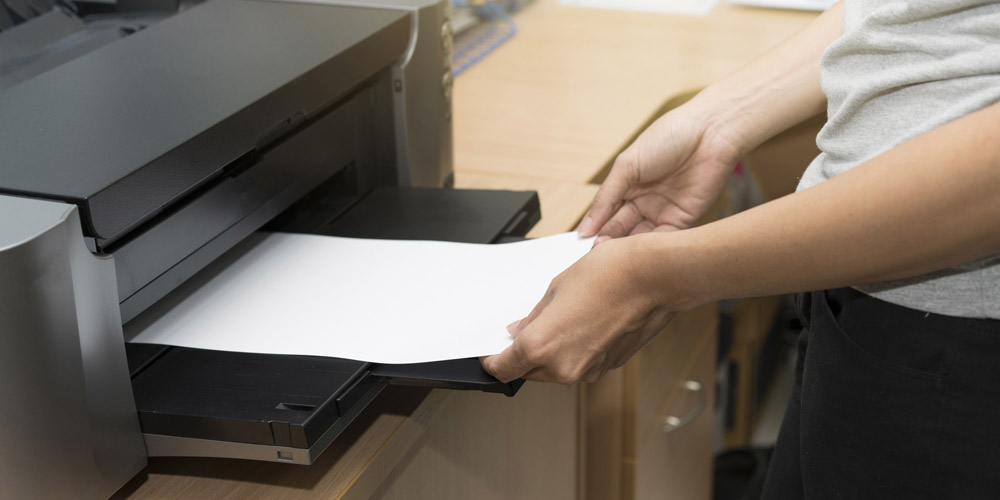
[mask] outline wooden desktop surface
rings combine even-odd
[[[708,17],[695,17],[566,7],[553,0],[539,0],[514,18],[519,31],[513,38],[456,79],[454,94],[455,165],[458,175],[468,172],[562,181],[578,184],[588,182],[666,99],[687,90],[701,88],[729,74],[806,25],[817,14],[730,6],[723,0]]]
[[[542,203],[543,219],[529,235],[542,236],[570,230],[584,214],[598,187],[588,182],[636,130],[671,95],[705,85],[733,71],[807,23],[816,14],[731,7],[723,2],[707,18],[561,7],[556,0],[541,0],[514,17],[519,30],[515,37],[456,79],[454,94],[455,167],[457,187],[538,190]],[[456,411],[469,396],[442,392],[387,389],[311,467],[221,459],[157,458],[115,498],[144,499],[229,498],[250,499],[369,498],[401,460],[416,449],[430,423]],[[523,405],[528,410],[557,400],[563,409],[579,397],[579,389],[529,383],[514,400],[496,400],[508,406]],[[560,422],[532,426],[528,422],[521,439],[530,443],[574,439],[573,432],[559,434]],[[572,413],[546,411],[550,419],[574,419]]]

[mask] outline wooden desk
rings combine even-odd
[[[456,186],[539,190],[544,218],[530,235],[539,236],[570,230],[586,210],[597,188],[587,182],[666,98],[685,89],[702,86],[730,72],[812,19],[810,14],[742,9],[721,5],[706,18],[564,8],[554,0],[540,0],[517,17],[519,35],[456,80],[454,94]],[[655,416],[687,405],[677,388],[649,385],[662,361],[657,350],[646,353],[604,385],[612,397],[628,400],[614,415],[591,414],[595,401],[580,387],[528,383],[513,400],[489,394],[387,389],[311,467],[217,459],[152,459],[149,466],[115,497],[122,499],[315,499],[584,498],[588,466],[587,450],[607,445],[625,458],[615,469],[641,471],[673,447],[659,441],[640,449],[599,431],[604,416],[630,422],[628,431],[645,437]],[[642,477],[656,479],[656,470],[647,471],[635,485],[604,481],[593,498],[617,498],[660,486],[642,482]],[[694,342],[678,336],[705,360],[715,341]],[[704,362],[692,360],[676,371],[686,377]],[[673,349],[676,341],[663,336],[662,349]],[[676,325],[695,324],[693,317],[676,321]],[[702,309],[696,317],[711,318],[710,310]],[[708,319],[695,322],[710,331]]]
[[[722,1],[708,17],[695,17],[563,7],[555,0],[539,0],[515,18],[519,31],[515,37],[457,78],[454,91],[455,160],[458,171],[586,183],[623,146],[625,141],[670,97],[689,89],[701,88],[729,74],[807,24],[816,14],[808,13],[733,7]]]

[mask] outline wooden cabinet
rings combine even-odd
[[[578,388],[550,384],[527,382],[513,399],[493,394],[450,391],[446,403],[429,422],[420,439],[407,455],[387,475],[373,470],[374,475],[381,476],[379,488],[368,498],[383,500],[440,499],[459,499],[496,500],[521,499],[572,500],[577,498],[577,474],[578,440],[577,415]]]
[[[666,399],[650,428],[644,434],[638,436],[638,446],[634,464],[634,494],[628,496],[639,499],[709,499],[711,492],[712,452],[711,443],[713,432],[712,404],[714,393],[714,371],[716,354],[714,336],[709,333],[693,354],[691,369],[677,379],[671,396]],[[625,457],[625,463],[630,466],[631,458]]]
[[[673,498],[689,500],[708,499],[711,492],[712,409],[714,405],[714,379],[716,348],[717,308],[714,303],[679,315],[648,345],[623,367],[584,389],[586,461],[584,475],[586,487],[584,497],[588,499],[618,499]],[[665,433],[669,416],[679,426]]]

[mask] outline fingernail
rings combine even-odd
[[[609,236],[600,236],[595,240],[594,244],[595,246],[606,241],[610,240],[612,238]]]
[[[591,235],[593,223],[593,219],[588,216],[584,220],[581,224],[578,229],[578,235],[582,237],[588,237]]]

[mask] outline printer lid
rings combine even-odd
[[[223,172],[224,168],[324,110],[399,58],[408,45],[411,18],[403,11],[254,0],[213,0],[185,11],[137,33],[0,92],[0,193],[59,200],[79,204],[86,233],[104,240],[116,239]]]

